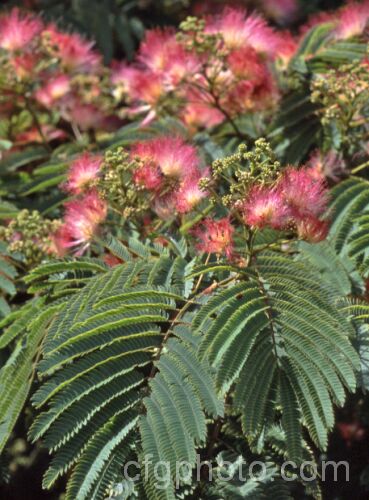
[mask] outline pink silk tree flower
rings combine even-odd
[[[228,258],[232,258],[234,250],[233,236],[234,232],[234,228],[230,222],[229,218],[227,217],[217,220],[206,218],[201,222],[192,230],[192,234],[199,240],[196,246],[199,251],[207,253],[213,253],[219,255],[224,255]]]
[[[165,136],[138,143],[132,148],[131,154],[141,159],[144,164],[150,164],[159,167],[163,176],[178,179],[188,178],[192,176],[196,176],[199,172],[200,160],[197,153],[196,148],[186,143],[182,138],[174,136]]]
[[[186,92],[185,98],[187,103],[181,111],[180,114],[180,118],[191,131],[191,132],[195,132],[200,129],[216,126],[224,121],[225,117],[223,113],[214,107],[211,103],[204,101],[202,95],[194,89],[191,89]]]
[[[341,40],[345,40],[353,37],[362,35],[366,28],[369,20],[369,2],[365,1],[361,3],[352,1],[350,1],[338,11],[338,23],[334,31],[335,38]]]
[[[151,72],[155,74],[162,74],[166,83],[168,90],[176,85],[188,75],[195,73],[199,66],[198,62],[195,56],[184,49],[184,48],[176,39],[175,31],[170,29],[155,29],[146,31],[145,37],[139,49],[137,60],[146,67]]]
[[[176,208],[179,213],[186,213],[190,211],[204,199],[208,194],[199,188],[199,182],[201,179],[195,177],[189,179],[183,183],[179,190],[176,194]]]
[[[258,52],[266,54],[273,57],[282,41],[277,32],[267,24],[266,20],[262,16],[253,13],[248,15],[245,10],[241,9],[226,7],[221,15],[209,17],[206,26],[206,31],[210,33],[218,33],[222,35],[226,48],[233,50],[247,46],[250,46]]]
[[[43,25],[40,19],[34,16],[25,13],[21,13],[18,8],[13,8],[9,13],[0,15],[0,48],[10,51],[16,51],[20,49],[25,49],[42,30]]]
[[[66,211],[64,217],[64,222],[55,234],[53,238],[54,244],[60,256],[64,255],[73,248],[76,255],[82,255],[86,250],[90,244],[91,240],[96,233],[100,224],[105,220],[107,213],[107,207],[106,202],[100,199],[96,192],[92,191],[83,197],[66,203],[65,207]]]
[[[70,92],[71,88],[71,83],[69,75],[59,75],[54,77],[49,80],[41,87],[36,91],[35,96],[36,100],[40,103],[47,108],[51,108],[56,102],[65,96]]]
[[[21,80],[31,78],[40,58],[40,55],[35,53],[25,53],[23,52],[13,56],[9,62],[12,66],[17,77]]]
[[[269,226],[275,229],[281,229],[287,225],[290,219],[291,214],[288,206],[280,190],[270,187],[266,187],[254,186],[249,192],[246,200],[241,209],[245,223],[252,227],[262,228],[268,226]]]
[[[102,157],[99,155],[95,155],[88,153],[84,153],[72,162],[69,169],[67,182],[65,183],[64,188],[71,193],[76,194],[80,194],[96,180],[102,164]]]
[[[302,168],[300,169],[289,167],[283,173],[278,184],[278,189],[283,195],[284,200],[290,208],[293,216],[299,218],[303,218],[306,216],[320,217],[326,210],[328,202],[328,191],[325,182],[323,178],[317,179],[311,169]]]
[[[87,71],[94,70],[101,62],[101,57],[97,52],[93,50],[94,42],[91,42],[84,39],[77,33],[64,33],[59,31],[55,26],[51,25],[44,31],[44,35],[48,37],[50,45],[59,59],[63,67],[70,71]]]
[[[137,168],[133,174],[133,180],[135,184],[144,188],[150,191],[159,191],[163,184],[163,175],[160,170],[159,166],[153,163],[150,160],[143,165],[144,166]]]

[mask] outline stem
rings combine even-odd
[[[248,141],[248,136],[242,133],[238,126],[235,122],[231,115],[224,109],[220,103],[219,96],[215,94],[214,89],[213,83],[206,73],[206,68],[203,75],[209,87],[209,90],[197,84],[192,82],[193,86],[202,92],[210,96],[213,102],[215,108],[219,110],[230,124],[235,132],[239,139]]]
[[[73,131],[75,137],[78,143],[82,143],[83,141],[83,137],[77,125],[73,122],[71,122],[71,127]]]
[[[250,230],[248,237],[247,245],[248,247],[249,257],[247,265],[248,265],[252,258],[254,243],[257,231],[257,229],[255,229],[255,231]]]
[[[202,219],[206,217],[207,215],[213,208],[212,204],[210,204],[202,211],[195,217],[189,221],[181,225],[182,226],[178,229],[182,235],[188,233],[190,229]]]
[[[184,305],[178,312],[175,316],[170,325],[165,335],[161,346],[155,358],[155,361],[159,359],[163,348],[169,336],[174,325],[187,309],[192,305],[193,301],[187,301]],[[202,281],[203,277],[203,272],[199,277],[193,292],[195,295]],[[156,369],[154,364],[153,364],[149,378],[152,378],[155,373]],[[210,254],[208,254],[205,264],[207,264],[210,258]]]
[[[171,331],[174,325],[187,309],[191,306],[191,302],[189,301],[184,304],[184,305],[178,312],[175,316],[170,325],[164,337],[161,345],[154,359],[152,367],[149,375],[149,379],[153,378],[156,372],[155,360],[156,361],[158,361],[161,355],[163,349],[171,333]]]
[[[260,292],[262,293],[264,300],[266,307],[267,305],[266,314],[267,315],[270,325],[270,326],[272,337],[273,348],[276,359],[277,361],[278,359],[277,346],[276,339],[274,322],[271,310],[271,307],[267,293],[263,284],[256,265],[255,266],[256,276]],[[256,260],[254,257],[255,262],[256,264]]]
[[[369,159],[368,161],[358,166],[351,170],[351,173],[355,174],[356,173],[364,169],[369,166]]]
[[[46,149],[51,153],[52,149],[49,143],[48,142],[46,137],[43,132],[42,127],[39,121],[37,114],[35,112],[27,95],[26,94],[25,99],[26,107],[29,112],[31,115],[36,127],[38,132],[40,135],[43,144]]]
[[[234,130],[239,139],[243,140],[247,140],[248,138],[245,134],[244,135],[232,117],[221,105],[219,101],[219,97],[213,94],[212,95],[212,96],[214,100],[215,107],[223,114],[226,119],[230,124]]]
[[[163,339],[163,341],[155,357],[151,371],[148,378],[153,378],[156,372],[156,368],[154,363],[159,359],[165,344],[169,337],[171,333],[173,327],[188,309],[194,303],[193,299],[204,294],[204,291],[197,295],[195,295],[199,288],[203,279],[204,273],[202,273],[199,277],[193,291],[193,295],[194,295],[192,300],[188,300],[175,316],[170,325]],[[210,258],[210,254],[208,254],[206,259],[205,264],[207,264]],[[223,280],[223,282],[218,283],[218,287],[222,283],[226,282],[226,281],[230,280],[229,277],[227,280]],[[236,279],[236,277],[231,277],[231,280]]]

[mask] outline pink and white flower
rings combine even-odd
[[[182,138],[174,136],[175,137],[161,137],[138,143],[132,148],[132,156],[137,156],[142,160],[144,165],[150,166],[154,169],[159,168],[163,176],[178,179],[189,178],[196,175],[199,171],[199,167],[200,161],[196,149],[192,146],[184,142]]]
[[[304,168],[300,169],[289,167],[283,174],[278,184],[278,189],[281,193],[285,201],[288,205],[294,217],[301,218],[312,216],[319,217],[325,212],[328,202],[328,191],[323,178],[317,179],[312,170]]]
[[[222,35],[226,48],[231,50],[238,49],[248,46],[253,48],[258,52],[273,56],[275,55],[282,41],[278,34],[273,28],[269,26],[264,18],[257,14],[252,14],[248,15],[244,10],[226,7],[221,15],[208,18],[206,31],[210,33],[218,33]]]
[[[102,157],[99,155],[95,155],[88,153],[84,153],[71,163],[68,173],[68,179],[64,187],[68,192],[75,194],[81,194],[86,188],[90,187],[92,182],[96,180],[102,164]]]
[[[275,229],[282,229],[288,224],[291,214],[288,204],[282,194],[281,190],[267,186],[263,187],[259,186],[254,186],[249,192],[246,200],[243,205],[241,210],[245,223],[250,226],[256,228],[262,228],[266,226],[269,226]]]
[[[199,240],[196,246],[199,251],[207,253],[213,253],[219,255],[224,255],[228,258],[232,258],[234,251],[234,244],[233,240],[234,228],[230,222],[229,218],[227,217],[218,220],[214,220],[209,218],[205,219],[192,230],[192,234]]]
[[[43,25],[40,19],[29,14],[23,13],[22,14],[18,8],[13,8],[9,13],[0,15],[0,48],[13,52],[18,50],[28,48],[29,45],[42,30]]]
[[[365,1],[361,3],[353,1],[349,1],[348,4],[338,11],[338,23],[334,32],[336,39],[345,40],[357,36],[362,35],[366,28],[369,20],[369,1]]]
[[[47,108],[51,107],[58,101],[69,93],[71,89],[71,81],[69,75],[59,75],[50,79],[40,88],[36,91],[35,96],[36,100],[40,103]]]
[[[200,189],[199,184],[200,179],[196,177],[190,178],[183,183],[176,195],[176,208],[179,213],[188,213],[204,199],[208,195],[205,191]]]
[[[93,50],[94,43],[86,40],[76,33],[65,33],[58,30],[55,26],[51,25],[43,33],[48,37],[50,45],[55,53],[55,56],[59,58],[61,63],[64,68],[70,71],[89,71],[96,68],[101,62],[101,56]]]
[[[93,237],[97,232],[99,225],[105,220],[107,213],[107,206],[105,201],[101,200],[94,190],[83,197],[66,203],[65,205],[66,211],[64,217],[64,222],[53,237],[53,241],[59,255],[62,256],[72,249],[74,250],[76,255],[82,255],[88,247]]]

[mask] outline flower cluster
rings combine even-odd
[[[254,2],[266,17],[274,21],[279,25],[283,26],[289,24],[295,20],[299,13],[299,5],[298,0],[260,0]],[[211,0],[196,0],[191,10],[192,14],[196,16],[211,15],[222,12],[226,6],[234,8],[244,8],[245,4],[244,0],[224,0],[220,2],[215,2]]]
[[[57,254],[62,257],[67,253],[72,250],[76,256],[82,255],[88,247],[92,239],[96,234],[99,226],[105,219],[107,214],[107,205],[98,195],[96,191],[91,191],[85,195],[74,200],[70,201],[65,204],[65,211],[63,223],[54,235],[53,240]]]
[[[196,250],[232,259],[240,254],[238,240],[244,236],[248,246],[255,231],[267,227],[313,242],[321,241],[327,235],[328,223],[325,217],[328,201],[325,178],[334,183],[345,174],[347,159],[333,144],[326,142],[312,153],[304,169],[291,166],[283,169],[271,146],[263,139],[257,139],[252,149],[241,144],[236,154],[214,161],[211,169],[206,166],[205,158],[212,146],[202,156],[190,138],[195,137],[197,146],[214,131],[214,143],[222,147],[230,137],[239,144],[254,126],[246,141],[261,133],[277,109],[282,88],[294,79],[294,67],[291,72],[287,67],[299,44],[299,35],[272,27],[260,14],[242,9],[242,2],[225,2],[213,9],[202,5],[203,18],[188,17],[177,31],[171,27],[147,30],[133,62],[113,62],[110,68],[104,68],[101,55],[94,49],[93,43],[74,33],[67,33],[39,17],[16,8],[0,15],[0,63],[4,76],[0,83],[0,115],[4,123],[8,122],[10,153],[31,142],[44,142],[49,151],[55,146],[50,141],[67,142],[71,137],[91,151],[78,155],[70,163],[66,181],[60,187],[69,198],[65,203],[63,219],[53,230],[51,250],[62,256],[69,252],[79,256],[87,250],[109,213],[109,223],[139,227],[142,235],[173,224],[176,231],[184,226],[197,241]],[[368,97],[368,62],[365,58],[313,73],[309,78],[310,96],[327,137],[333,128],[342,135],[342,141],[348,152],[354,135],[361,145],[367,140],[363,124],[364,111]],[[317,24],[330,23],[330,42],[352,38],[366,39],[369,16],[369,0],[361,2],[351,1],[337,11],[313,18],[301,29],[300,40],[307,29]],[[127,150],[120,148],[97,153],[102,135],[133,117],[144,127],[162,116],[174,116],[182,122],[177,124],[177,134],[153,135],[155,127],[142,133],[154,138],[129,142]],[[261,9],[281,27],[294,20],[297,10],[296,0],[261,1]]]
[[[331,23],[333,26],[333,35],[336,40],[344,40],[363,35],[367,27],[369,20],[369,0],[360,1],[350,0],[348,3],[336,11],[320,13],[312,16],[310,20],[301,28],[301,32],[304,34],[307,30],[316,25],[324,23]]]
[[[217,220],[213,220],[210,218],[206,218],[197,225],[192,231],[193,236],[197,238],[198,242],[196,248],[201,252],[218,254],[220,256],[224,255],[229,259],[233,259],[234,249],[233,235],[235,230],[228,217]]]
[[[252,227],[261,228],[268,226],[278,230],[289,229],[296,229],[300,238],[313,242],[318,242],[326,237],[328,230],[328,222],[322,218],[327,208],[328,200],[328,190],[322,177],[317,178],[314,171],[305,168],[297,169],[289,166],[272,186],[264,186],[256,185],[251,188],[241,210],[245,222]]]
[[[273,30],[263,18],[255,14],[248,14],[242,9],[226,8],[220,15],[209,16],[204,20],[190,18],[182,24],[182,30],[177,34],[172,30],[163,30],[155,29],[147,32],[138,52],[137,59],[132,65],[122,64],[113,69],[112,80],[117,98],[124,97],[129,106],[129,114],[144,113],[143,124],[146,124],[162,113],[174,110],[188,127],[194,129],[216,125],[224,121],[229,117],[234,117],[246,112],[263,110],[273,107],[278,95],[277,88],[270,67],[275,59],[288,57],[286,50],[286,35]]]
[[[76,255],[82,255],[88,247],[100,224],[105,220],[107,213],[107,204],[99,195],[95,187],[97,182],[99,173],[102,163],[102,157],[98,155],[93,155],[89,153],[84,153],[72,162],[69,169],[67,182],[62,187],[71,194],[77,195],[74,199],[65,203],[65,212],[63,222],[54,235],[53,240],[56,252],[61,256],[65,255],[68,251],[73,250]]]
[[[87,152],[76,158],[71,164],[68,173],[68,179],[64,187],[66,191],[72,194],[80,194],[89,189],[96,181],[102,164],[102,157],[99,155],[93,155]]]
[[[179,136],[167,137],[161,137],[138,143],[132,148],[131,155],[139,160],[139,164],[133,174],[134,183],[152,194],[156,213],[163,218],[171,217],[175,213],[186,213],[193,209],[207,194],[199,188],[199,182],[206,176],[207,171],[201,168],[201,162],[196,150],[193,146],[186,144]]]
[[[22,254],[25,266],[35,266],[48,256],[55,254],[55,250],[51,236],[57,230],[60,225],[59,220],[51,220],[43,218],[39,212],[25,209],[19,212],[15,218],[10,221],[7,226],[0,226],[0,238],[8,243],[8,251]]]
[[[311,84],[311,101],[319,105],[317,112],[320,118],[323,127],[327,130],[334,128],[340,133],[340,140],[348,143],[365,140],[367,134],[365,129],[360,129],[363,122],[363,114],[367,105],[369,94],[369,82],[368,59],[360,60],[358,59],[349,64],[342,65],[339,69],[331,69],[315,77]]]
[[[101,55],[93,49],[93,43],[82,38],[79,34],[61,32],[55,24],[46,24],[40,17],[15,9],[0,15],[0,67],[3,75],[0,87],[0,114],[3,120],[9,120],[22,113],[28,113],[30,118],[20,131],[15,128],[9,138],[17,147],[23,140],[26,133],[28,141],[41,142],[48,142],[55,138],[63,138],[73,131],[105,128],[108,127],[113,100],[108,95],[108,90],[104,82],[106,70],[103,68]]]

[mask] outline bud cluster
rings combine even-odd
[[[33,266],[39,264],[52,250],[50,235],[54,233],[60,225],[59,220],[50,220],[43,218],[41,214],[36,210],[32,211],[25,209],[19,212],[16,218],[11,221],[7,227],[0,227],[0,238],[4,240],[8,243],[8,250],[13,253],[21,253],[27,266]]]
[[[339,70],[333,69],[324,74],[320,75],[313,80],[311,86],[311,101],[319,106],[318,114],[324,127],[330,127],[334,124],[335,128],[341,132],[341,137],[349,137],[350,133],[354,133],[354,127],[361,123],[361,117],[363,109],[367,104],[369,97],[369,81],[368,62],[364,60],[341,66]]]
[[[128,152],[121,147],[113,151],[107,151],[99,173],[99,177],[97,181],[97,188],[101,198],[110,202],[112,206],[118,208],[122,213],[124,217],[129,217],[135,214],[140,213],[148,208],[148,204],[143,197],[137,197],[139,187],[133,184],[132,179],[132,174],[140,165],[140,160],[137,158],[132,158]]]
[[[206,33],[205,31],[206,25],[205,20],[193,16],[189,16],[179,25],[180,31],[176,34],[177,41],[183,45],[187,51],[201,55],[206,54],[208,58],[210,54],[220,56],[225,54],[224,47],[221,47],[223,39],[221,33]]]
[[[263,137],[255,141],[254,149],[248,150],[245,144],[240,145],[236,153],[225,158],[218,159],[214,161],[212,167],[215,179],[218,180],[222,177],[226,177],[229,181],[229,193],[222,196],[222,202],[224,206],[230,207],[243,199],[253,185],[265,186],[270,185],[276,180],[280,172],[281,164],[277,161],[270,145]]]

